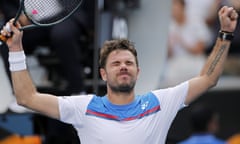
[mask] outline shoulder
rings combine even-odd
[[[181,92],[185,92],[186,93],[189,87],[189,81],[185,81],[185,82],[179,84],[175,86],[161,89],[153,90],[152,93],[157,96],[171,95],[174,94]]]
[[[58,99],[61,100],[78,101],[76,100],[90,100],[94,97],[96,96],[91,94],[87,94],[85,95],[81,95],[67,96],[59,96]]]
[[[94,97],[96,96],[94,95],[79,95],[77,96],[66,96],[58,97],[58,101],[60,106],[63,105],[67,105],[71,107],[72,106],[81,104],[79,105],[85,105],[83,104],[87,105],[93,98]]]

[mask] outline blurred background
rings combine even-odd
[[[106,91],[104,83],[100,78],[98,72],[98,53],[101,46],[105,40],[120,38],[127,38],[134,42],[138,51],[140,67],[140,76],[136,86],[136,94],[142,94],[150,90],[172,86],[189,79],[194,76],[197,75],[213,46],[219,30],[220,30],[217,12],[222,5],[226,5],[233,6],[239,13],[240,7],[240,2],[233,0],[167,0],[163,1],[155,0],[85,0],[81,8],[84,12],[84,17],[82,11],[77,11],[74,20],[81,29],[76,29],[80,32],[75,36],[79,54],[75,60],[79,65],[79,73],[83,82],[81,91],[75,91],[71,86],[71,80],[63,70],[62,63],[62,58],[57,49],[54,49],[53,41],[50,37],[52,33],[50,31],[54,28],[48,28],[41,30],[36,30],[31,38],[39,34],[38,31],[48,31],[50,34],[42,36],[47,40],[37,42],[32,46],[26,36],[26,47],[30,47],[27,51],[27,62],[29,70],[36,85],[39,91],[51,93],[58,95],[69,95],[79,93],[95,93],[99,95],[104,95]],[[21,139],[18,143],[24,143],[24,138],[40,143],[45,144],[77,144],[81,141],[77,138],[75,130],[70,126],[34,113],[16,105],[9,78],[8,66],[6,62],[6,57],[7,49],[3,43],[1,44],[0,63],[0,144],[12,143],[14,140]],[[240,98],[240,34],[240,27],[239,23],[231,47],[230,54],[225,66],[224,72],[215,88],[205,93],[188,107],[180,111],[174,121],[169,132],[167,142],[169,144],[173,144],[186,138],[192,133],[191,126],[189,122],[189,113],[192,105],[202,102],[206,103],[219,112],[220,117],[219,122],[219,128],[216,134],[217,137],[226,140],[231,136],[240,132],[240,108],[239,104]],[[0,26],[2,27],[9,18],[14,17],[15,12],[12,9],[18,8],[18,0],[14,4],[13,1],[0,0]],[[83,19],[88,24],[80,23]],[[70,41],[70,36],[69,39],[64,38],[65,42]],[[68,57],[73,57],[70,53]]]

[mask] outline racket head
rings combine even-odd
[[[81,5],[83,0],[23,0],[23,12],[24,14],[32,24],[24,26],[20,29],[22,30],[34,27],[38,27],[51,26],[59,23],[65,20],[70,17],[73,13],[77,11],[77,10],[80,6]]]
[[[82,3],[83,0],[20,0],[20,6],[16,15],[14,19],[14,23],[16,23],[19,19],[22,14],[23,13],[30,22],[31,24],[26,25],[21,27],[20,30],[31,29],[29,28],[40,27],[51,26],[59,23],[65,20],[71,16],[74,12],[76,12]],[[9,38],[4,36],[0,35],[0,41],[5,42]]]

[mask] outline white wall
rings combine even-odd
[[[128,18],[129,30],[129,39],[135,42],[138,52],[139,61],[140,65],[140,76],[136,86],[136,93],[141,94],[158,87],[160,78],[164,67],[163,66],[166,54],[168,27],[170,19],[171,4],[171,0],[142,0],[140,8],[130,13]]]

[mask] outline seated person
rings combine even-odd
[[[219,117],[218,113],[214,111],[209,107],[201,103],[195,104],[197,105],[192,106],[190,113],[190,119],[192,130],[192,135],[186,139],[178,143],[179,144],[224,144],[226,143],[222,140],[216,137],[215,135],[218,130],[219,126]]]

